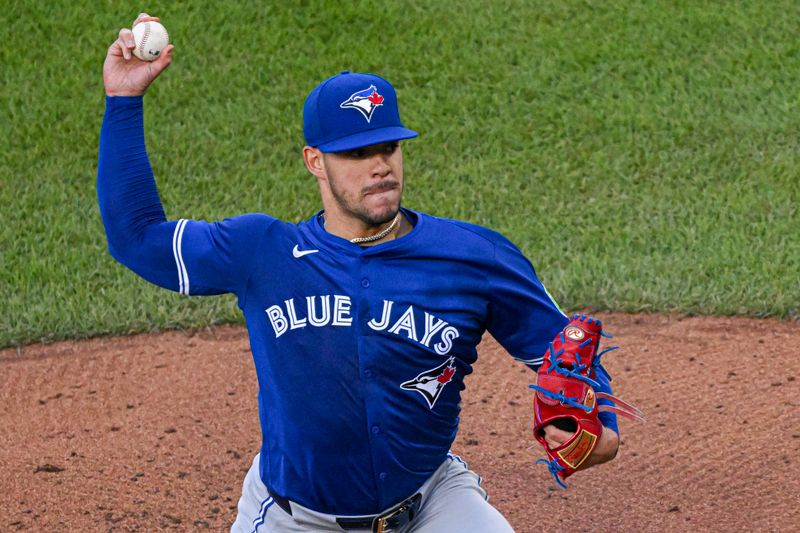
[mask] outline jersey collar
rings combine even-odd
[[[401,237],[371,246],[360,246],[345,239],[327,232],[324,228],[321,209],[305,222],[306,227],[310,230],[310,236],[318,245],[336,249],[350,255],[372,255],[407,246],[416,236],[420,231],[424,217],[419,213],[413,210],[401,207],[400,209],[412,225],[411,231]]]

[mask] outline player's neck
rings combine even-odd
[[[340,216],[331,215],[325,212],[321,214],[324,227],[327,232],[362,246],[371,246],[390,241],[408,233],[411,228],[411,224],[402,212],[398,211],[396,217],[385,223],[375,226],[370,226],[357,219],[346,219]]]

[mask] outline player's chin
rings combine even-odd
[[[372,226],[379,226],[390,222],[394,219],[398,212],[400,208],[386,208],[388,209],[373,210],[369,210],[367,218]]]

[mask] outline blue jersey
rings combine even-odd
[[[536,369],[551,339],[569,322],[537,278],[533,266],[512,243],[498,233],[481,227],[402,209],[414,228],[401,238],[365,248],[326,232],[319,215],[295,225],[258,213],[213,222],[165,220],[146,158],[141,123],[141,99],[109,98],[101,136],[98,194],[111,252],[125,264],[153,283],[189,295],[235,292],[247,324],[259,385],[258,405],[262,430],[261,479],[273,492],[314,510],[337,515],[373,515],[411,496],[444,461],[457,432],[463,382],[477,358],[476,346],[488,330],[513,357]]]

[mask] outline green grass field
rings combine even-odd
[[[800,314],[800,155],[800,45],[796,35],[800,4],[793,1],[599,1],[465,2],[276,2],[276,7],[233,7],[228,3],[152,2],[146,9],[162,18],[176,46],[175,62],[145,97],[148,147],[168,216],[211,219],[257,210],[292,221],[309,217],[319,206],[316,185],[301,163],[303,99],[319,81],[344,69],[381,73],[397,86],[405,123],[422,134],[405,145],[408,207],[491,226],[512,238],[532,260],[542,280],[565,308],[796,317]],[[234,297],[185,298],[148,285],[109,257],[95,197],[97,141],[104,105],[100,66],[119,28],[130,24],[138,9],[117,3],[55,2],[10,2],[0,26],[0,132],[5,143],[0,160],[0,298],[0,346],[63,338],[202,325],[239,320]]]

